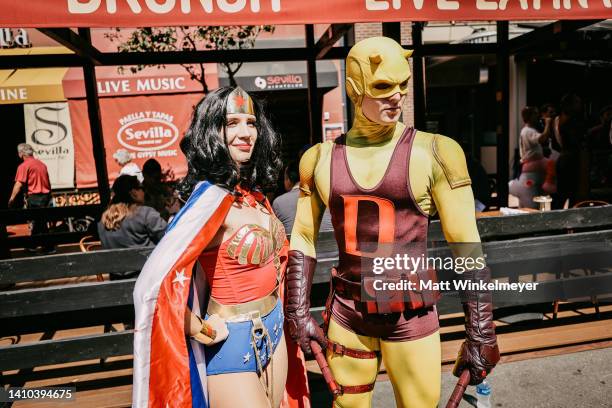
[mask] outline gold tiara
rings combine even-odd
[[[252,99],[248,93],[240,87],[236,87],[230,94],[227,100],[227,104],[226,108],[227,114],[233,114],[238,113],[255,115],[255,112]]]

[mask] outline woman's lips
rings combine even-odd
[[[234,144],[236,145],[232,145],[241,151],[246,152],[250,152],[252,146],[249,144]]]

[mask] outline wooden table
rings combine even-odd
[[[492,211],[476,212],[476,218],[489,217],[502,216],[506,216],[500,212],[502,211],[496,210],[496,211]],[[535,213],[540,212],[539,210],[531,208],[519,208],[518,210],[524,211],[524,213]],[[519,214],[508,214],[508,216],[511,215],[521,215]]]

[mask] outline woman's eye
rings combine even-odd
[[[374,88],[378,90],[383,90],[387,89],[391,87],[391,85],[387,83],[379,83],[374,85]]]
[[[237,123],[236,121],[231,121],[227,123],[226,126],[227,127],[234,127],[238,124]]]
[[[250,127],[254,127],[256,126],[256,122],[254,121],[251,121],[247,122],[247,125]]]

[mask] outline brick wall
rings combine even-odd
[[[370,37],[382,36],[382,23],[355,23],[355,41],[357,42]]]

